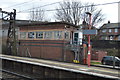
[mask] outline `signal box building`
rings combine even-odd
[[[22,56],[26,56],[36,58],[48,59],[53,60],[64,61],[71,62],[76,59],[79,59],[82,54],[80,50],[80,48],[78,53],[77,49],[78,50],[82,44],[82,33],[81,29],[77,26],[64,22],[41,22],[37,23],[39,22],[35,23],[32,23],[19,25],[19,34],[18,39],[19,43],[18,50],[18,55]],[[77,54],[76,52],[77,51]]]

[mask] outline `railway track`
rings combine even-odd
[[[2,79],[0,80],[35,80],[30,77],[23,75],[21,75],[17,73],[13,72],[3,69],[1,70],[0,70],[2,73]]]

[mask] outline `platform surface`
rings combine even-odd
[[[74,72],[86,74],[91,75],[103,77],[110,78],[114,78],[119,80],[120,78],[120,70],[118,69],[113,69],[100,67],[92,66],[88,67],[87,65],[76,64],[72,63],[68,63],[55,61],[47,60],[39,59],[24,57],[13,56],[7,55],[0,55],[1,60],[2,59],[5,59],[19,62],[32,64],[35,65],[43,66],[52,68],[65,70]]]

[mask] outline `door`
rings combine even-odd
[[[78,43],[78,39],[79,35],[78,33],[74,33],[74,43],[77,44]]]

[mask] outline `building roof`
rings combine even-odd
[[[120,23],[105,23],[107,24],[103,24],[103,26],[99,29],[103,29],[114,28],[120,28]]]
[[[16,27],[17,26],[21,24],[27,24],[37,22],[35,21],[23,20],[16,20],[15,23]],[[10,22],[9,24],[10,20],[5,20],[0,19],[1,20],[2,20],[2,26],[6,27],[10,27],[9,26]]]
[[[45,22],[37,21],[23,20],[16,20],[15,25],[19,27],[26,26],[40,25],[48,25],[59,24],[63,24],[75,27],[77,28],[78,26],[75,25],[67,22]],[[9,22],[9,20],[3,20],[2,24],[4,25],[2,26],[8,26]]]
[[[50,25],[59,24],[63,24],[75,27],[77,28],[78,26],[75,25],[67,22],[30,22],[28,23],[21,24],[17,25],[20,27],[24,26],[28,26],[39,25]]]

